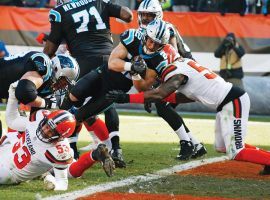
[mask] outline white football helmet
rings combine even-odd
[[[79,75],[79,66],[76,60],[72,56],[65,54],[57,54],[52,60],[52,69],[54,73],[54,77],[56,81],[59,80],[60,77],[66,77],[69,83],[73,82],[71,81],[76,81]]]
[[[52,60],[52,84],[51,86],[53,91],[62,90],[64,91],[59,91],[61,94],[66,92],[65,90],[68,85],[71,85],[75,83],[79,75],[79,66],[77,62],[74,58],[69,55],[65,54],[57,54]]]
[[[159,44],[164,45],[168,43],[170,38],[170,31],[168,27],[167,26],[166,22],[162,20],[154,20],[147,25],[146,30],[146,37],[148,37],[152,39],[154,41]]]
[[[139,26],[142,28],[146,28],[146,27],[150,21],[144,20],[142,16],[143,13],[147,13],[152,14],[154,15],[154,19],[163,19],[163,13],[162,8],[159,1],[157,0],[143,0],[140,4],[138,10],[138,16]]]
[[[165,21],[161,20],[157,19],[159,20],[155,20],[149,23],[146,28],[146,31],[144,39],[144,44],[143,48],[145,53],[149,54],[154,53],[158,51],[161,51],[165,45],[169,43],[170,36],[170,32],[168,27]],[[147,47],[147,41],[149,38],[155,43],[155,47],[156,46],[154,51],[149,49],[149,47]]]

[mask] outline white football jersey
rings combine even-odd
[[[162,80],[165,82],[175,74],[182,74],[188,77],[188,81],[177,90],[189,98],[193,100],[198,101],[209,107],[216,109],[220,105],[227,95],[232,87],[232,84],[227,82],[219,76],[207,68],[202,66],[196,62],[190,59],[181,59],[176,61],[164,69],[162,75]]]
[[[36,177],[41,175],[54,167],[63,169],[67,168],[72,161],[72,151],[69,144],[67,138],[55,144],[42,142],[36,135],[36,131],[38,127],[39,123],[44,117],[44,110],[39,110],[32,119],[35,118],[34,120],[28,122],[25,133],[21,134],[16,134],[11,135],[7,134],[7,138],[1,146],[0,144],[0,149],[1,157],[0,164],[6,168],[10,170],[10,174],[12,174],[11,182],[16,183],[32,179]]]

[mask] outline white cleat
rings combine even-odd
[[[44,188],[47,190],[54,190],[55,188],[55,177],[53,176],[49,173],[45,176],[44,181]]]

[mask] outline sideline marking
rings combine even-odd
[[[217,162],[228,160],[228,156],[220,156],[222,157],[217,157],[206,159],[197,160],[186,163],[161,170],[155,172],[151,174],[142,175],[138,176],[132,176],[122,180],[118,181],[104,183],[97,185],[90,186],[84,189],[71,192],[59,195],[52,196],[44,198],[42,199],[45,200],[63,200],[61,199],[71,200],[76,199],[80,197],[91,195],[95,193],[102,192],[115,188],[125,186],[131,185],[136,183],[149,181],[154,180],[179,172],[190,169],[195,168],[199,166]]]

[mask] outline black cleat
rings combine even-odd
[[[108,151],[108,149],[105,144],[99,144],[97,148],[92,152],[92,156],[94,160],[99,161],[102,163],[102,166],[107,176],[111,177],[112,175],[113,177],[113,172],[115,168],[115,164],[113,160]]]
[[[111,152],[111,156],[113,160],[115,163],[115,167],[118,168],[126,168],[126,164],[123,157],[122,150],[123,149],[112,149]]]
[[[270,166],[269,165],[265,165],[263,170],[258,173],[261,175],[270,175]]]
[[[178,156],[177,154],[177,159],[182,160],[189,160],[193,154],[194,152],[194,147],[191,141],[181,140],[180,143],[180,152]]]
[[[194,152],[191,157],[192,158],[194,158],[192,159],[198,158],[205,155],[206,153],[207,155],[207,151],[205,147],[202,143],[198,143],[200,144],[196,144],[194,147]]]

